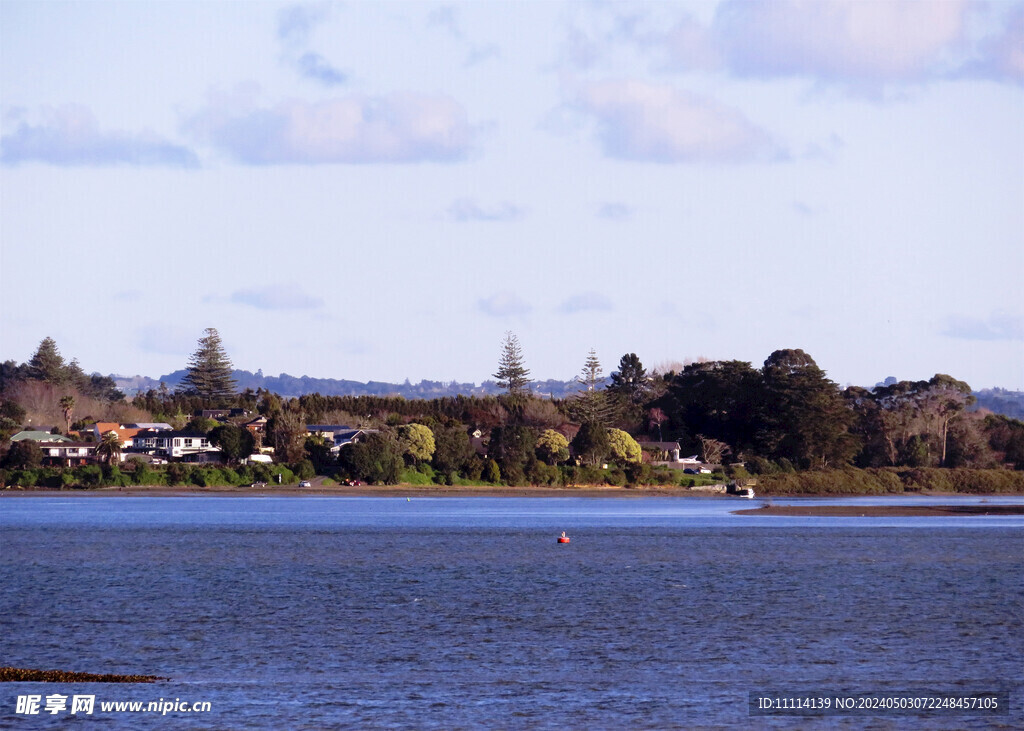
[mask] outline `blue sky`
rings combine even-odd
[[[46,335],[89,370],[156,376],[183,367],[205,327],[217,327],[237,368],[359,380],[485,380],[495,371],[505,331],[516,332],[534,378],[571,378],[594,347],[608,372],[629,351],[649,367],[703,357],[761,362],[776,348],[803,348],[840,384],[870,385],[890,375],[917,380],[943,371],[979,387],[1024,387],[1024,3],[926,0],[639,3],[526,1],[457,3],[1,2],[0,28],[0,359],[26,360]]]

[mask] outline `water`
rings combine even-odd
[[[830,724],[964,728],[1024,723],[1024,518],[1015,516],[930,518],[772,518],[731,515],[760,501],[688,498],[597,499],[575,498],[145,498],[57,496],[0,500],[0,665],[169,676],[172,680],[151,685],[9,684],[0,685],[0,726],[27,728],[59,725],[69,714],[27,716],[14,713],[16,695],[93,693],[99,701],[210,701],[209,714],[95,713],[91,721],[105,728],[173,727],[194,728],[676,728],[732,725],[789,727],[802,719],[749,718],[747,691],[794,689],[840,692],[924,689],[970,692],[1005,689],[1011,693],[1011,714],[827,719]],[[571,545],[554,542],[561,529],[573,536]]]

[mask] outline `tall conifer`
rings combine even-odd
[[[530,381],[530,371],[524,367],[522,352],[517,338],[512,332],[507,332],[499,364],[499,369],[493,376],[497,381],[500,387],[506,389],[509,395],[518,395],[525,392]]]
[[[181,390],[188,394],[199,396],[211,402],[215,401],[222,402],[230,399],[236,394],[236,384],[232,376],[233,367],[225,352],[216,328],[206,328],[204,337],[199,339],[197,349],[190,358],[187,373],[181,383]]]

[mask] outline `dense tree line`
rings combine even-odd
[[[595,351],[588,352],[577,381],[577,392],[565,398],[539,398],[532,389],[523,351],[515,336],[507,333],[495,376],[505,392],[498,396],[451,396],[429,399],[407,399],[395,396],[330,396],[313,393],[287,399],[265,389],[237,391],[230,363],[215,329],[209,329],[199,342],[181,387],[152,389],[133,398],[132,406],[153,420],[208,433],[233,465],[259,447],[273,447],[274,460],[298,474],[380,482],[411,481],[565,484],[584,478],[611,482],[678,481],[681,477],[644,466],[639,441],[678,442],[685,454],[697,453],[708,463],[764,475],[828,468],[1024,468],[1024,422],[971,410],[974,400],[968,384],[941,373],[926,381],[889,381],[873,388],[839,388],[804,350],[776,350],[758,368],[739,360],[690,363],[677,372],[650,374],[635,353],[625,353],[608,379]],[[108,379],[84,376],[76,361],[65,363],[52,339],[46,338],[28,364],[3,363],[0,376],[3,386],[33,380],[69,390],[59,403],[66,427],[71,427],[77,396],[87,393],[120,400]],[[346,425],[368,431],[365,440],[336,450],[331,442],[307,430],[309,424]],[[207,408],[236,408],[243,414],[226,425],[193,416]],[[0,402],[0,427],[18,423],[20,404],[5,396]],[[6,468],[34,469],[31,451],[20,447],[5,458]],[[258,413],[268,418],[265,433],[254,439],[241,423]]]

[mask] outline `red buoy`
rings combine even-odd
[[[570,542],[570,538],[569,538],[564,531],[558,539],[558,543],[568,543]]]

